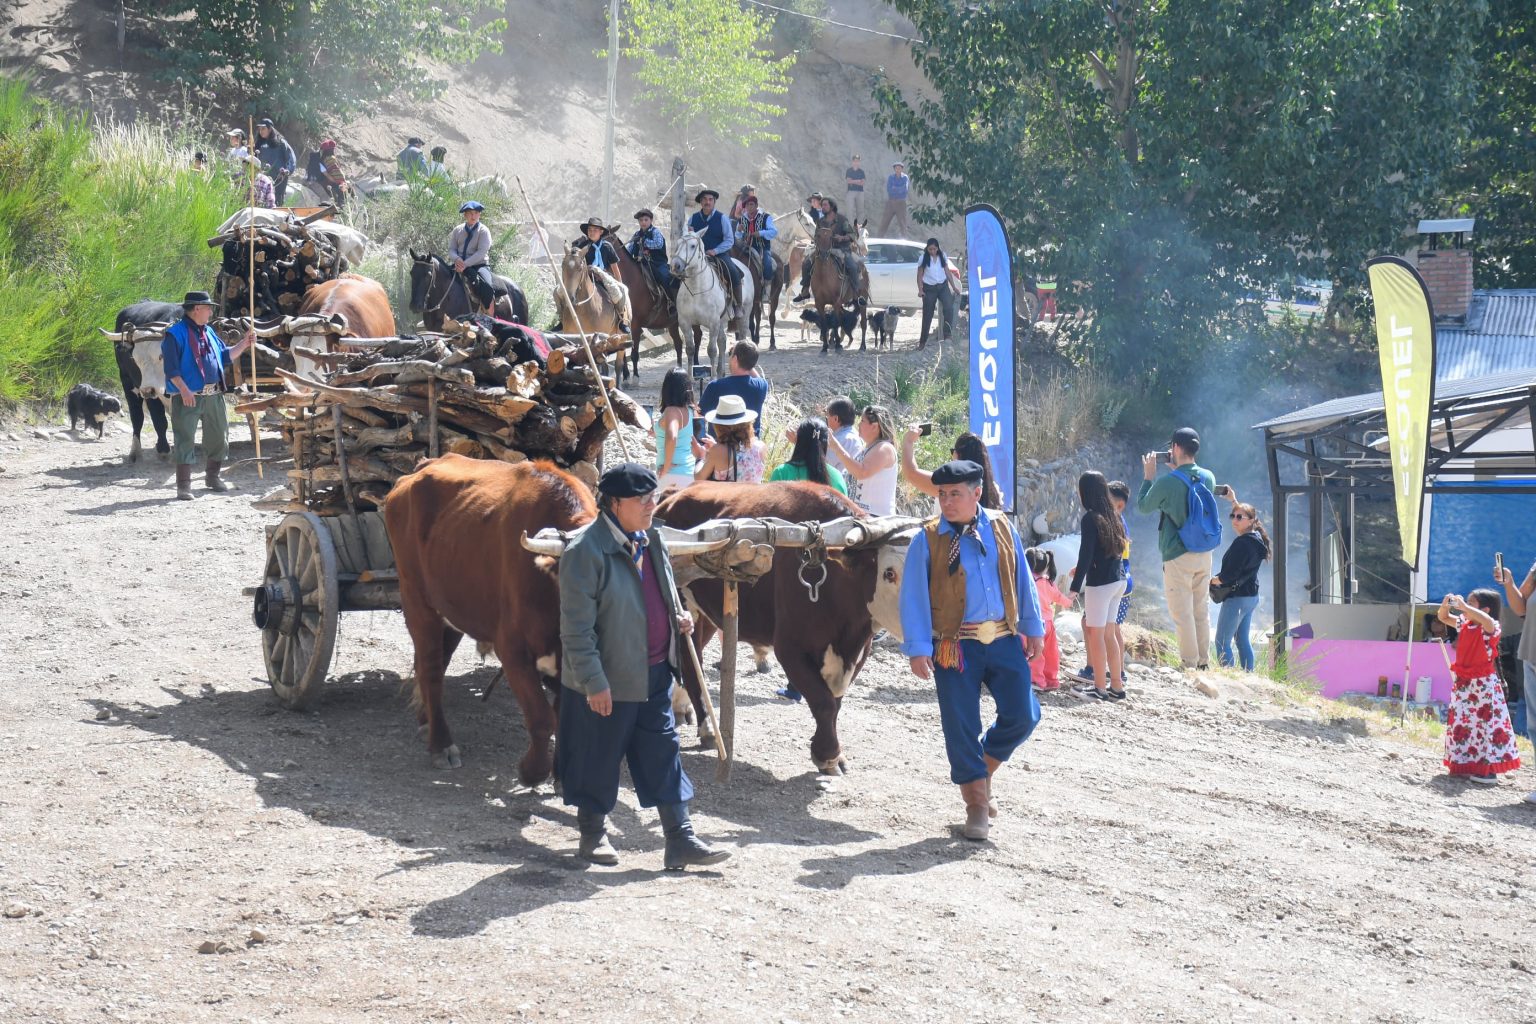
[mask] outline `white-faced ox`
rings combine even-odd
[[[114,341],[115,358],[129,412],[132,431],[130,461],[137,461],[141,453],[141,437],[146,405],[156,434],[156,451],[162,459],[169,456],[170,446],[167,437],[168,422],[166,409],[162,401],[166,387],[160,339],[135,342]],[[121,333],[130,328],[174,322],[182,317],[182,310],[179,304],[142,300],[121,310],[116,316],[115,333]]]
[[[802,549],[782,548],[775,555],[772,569],[757,582],[739,587],[739,633],[741,641],[773,650],[789,681],[804,697],[816,721],[811,746],[812,759],[822,773],[839,773],[844,756],[836,728],[840,705],[868,655],[877,624],[899,638],[898,592],[909,538],[830,553],[825,562],[826,576],[814,601],[799,577]],[[852,501],[832,489],[811,483],[746,484],[701,482],[667,497],[658,508],[657,519],[676,529],[690,529],[710,520],[772,517],[796,523],[865,516]],[[686,585],[688,602],[715,623],[722,621],[723,584],[717,579],[700,579]],[[685,671],[685,684],[703,723],[699,682]],[[694,633],[701,649],[716,630],[704,621]]]

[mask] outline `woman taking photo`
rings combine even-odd
[[[714,435],[713,441],[707,444],[706,455],[696,464],[695,479],[748,483],[762,483],[765,471],[765,445],[754,435],[753,426],[758,414],[748,408],[741,396],[728,394],[721,397],[717,406],[704,416]]]
[[[775,469],[769,477],[770,481],[809,481],[829,486],[841,493],[847,494],[846,482],[841,472],[827,462],[828,439],[832,435],[828,426],[821,418],[809,418],[801,421],[794,435],[794,446],[789,460]]]
[[[856,456],[843,447],[834,436],[831,442],[850,475],[859,482],[860,506],[874,516],[886,516],[894,514],[897,468],[897,454],[894,442],[894,430],[889,412],[884,406],[865,407],[857,425],[858,432],[865,445],[864,451]]]
[[[977,434],[965,432],[957,436],[951,452],[951,459],[971,461],[983,467],[983,488],[980,503],[982,507],[1000,511],[1002,506],[986,446]],[[932,482],[932,473],[917,466],[915,459],[915,443],[922,435],[918,426],[908,427],[902,442],[900,463],[902,478],[917,491],[937,499],[938,489]]]
[[[1084,598],[1083,631],[1093,683],[1076,685],[1073,692],[1080,696],[1108,701],[1125,699],[1119,646],[1106,640],[1125,587],[1123,561],[1126,538],[1121,520],[1113,505],[1104,475],[1091,470],[1080,477],[1078,486],[1080,501],[1084,509],[1080,522],[1079,552],[1070,587],[1072,594],[1082,593]]]
[[[1232,642],[1236,640],[1238,662],[1244,671],[1254,671],[1255,659],[1250,636],[1251,622],[1259,600],[1259,571],[1271,555],[1269,538],[1258,518],[1256,509],[1251,504],[1235,503],[1229,517],[1237,536],[1224,554],[1218,572],[1210,581],[1212,588],[1229,588],[1219,607],[1215,641],[1219,663],[1224,666],[1233,666]]]
[[[693,394],[690,374],[685,368],[675,367],[665,373],[660,394],[661,411],[654,424],[657,456],[656,469],[662,489],[688,487],[694,480],[696,461],[705,457],[705,448],[695,440],[693,429]]]

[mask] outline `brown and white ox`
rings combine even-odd
[[[799,578],[802,550],[785,548],[776,553],[771,571],[754,584],[739,586],[739,633],[741,641],[773,650],[789,681],[803,696],[816,721],[810,753],[820,772],[839,774],[844,756],[836,728],[840,706],[867,657],[877,625],[900,638],[898,599],[901,576],[910,536],[867,548],[845,549],[826,558],[827,575],[815,602]],[[668,496],[658,508],[656,519],[675,529],[688,529],[713,519],[773,517],[796,523],[865,515],[849,498],[829,488],[806,482],[755,484],[700,482]],[[685,586],[689,602],[709,618],[694,632],[701,649],[716,630],[710,624],[722,621],[723,583],[703,578]],[[697,681],[686,671],[684,680],[701,721],[705,721]]]
[[[569,532],[593,520],[597,511],[590,492],[578,479],[547,462],[503,463],[449,455],[431,461],[396,483],[385,502],[384,516],[397,567],[402,608],[414,648],[414,671],[419,720],[426,725],[432,764],[440,769],[461,767],[461,755],[450,734],[442,704],[444,676],[449,661],[464,634],[493,648],[523,713],[531,744],[520,762],[520,781],[533,787],[551,775],[555,712],[543,687],[559,693],[560,649],[559,596],[554,559],[531,554],[519,543],[522,536],[550,527]]]

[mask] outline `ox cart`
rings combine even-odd
[[[400,611],[398,576],[380,508],[394,480],[412,470],[420,459],[448,452],[515,463],[531,458],[549,458],[592,484],[596,479],[595,460],[614,421],[600,413],[602,393],[587,353],[615,351],[629,340],[620,334],[600,342],[595,352],[559,334],[543,337],[560,344],[539,361],[512,362],[511,348],[471,321],[445,333],[388,339],[334,338],[325,351],[294,344],[296,355],[313,363],[312,376],[277,367],[274,375],[285,390],[252,398],[236,407],[239,414],[277,416],[294,463],[287,474],[293,495],[280,522],[268,528],[261,584],[248,588],[271,687],[285,705],[300,710],[314,701],[330,668],[341,611]],[[644,411],[625,395],[609,389],[617,419],[648,429]]]

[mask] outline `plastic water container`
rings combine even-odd
[[[1432,679],[1428,676],[1421,676],[1416,679],[1415,694],[1415,702],[1422,704],[1428,703],[1431,699],[1432,689]]]

